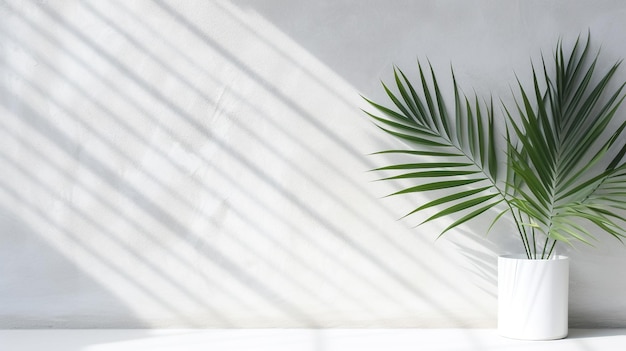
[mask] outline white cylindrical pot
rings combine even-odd
[[[510,255],[498,257],[498,331],[501,336],[517,339],[530,340],[543,340],[560,339],[566,337],[568,332],[568,298],[569,276],[569,259],[565,256],[557,256],[552,259],[540,260],[531,260],[519,255]]]

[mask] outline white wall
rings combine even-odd
[[[366,155],[396,143],[377,131],[358,108],[364,107],[359,93],[382,101],[379,79],[390,81],[392,63],[414,74],[416,58],[427,59],[444,75],[452,61],[465,90],[506,95],[516,76],[528,72],[530,59],[549,53],[559,36],[568,42],[590,29],[606,63],[626,57],[626,7],[622,1],[303,1],[188,2],[6,1],[0,3],[0,327],[205,327],[310,326],[333,327],[494,327],[496,307],[496,255],[521,250],[505,223],[485,238],[486,221],[475,222],[435,242],[435,237],[446,221],[413,229],[419,218],[397,221],[419,198],[382,198],[396,186],[372,181],[377,176],[366,171],[386,163],[384,157]],[[597,248],[561,249],[571,256],[571,326],[626,326],[626,287],[622,268],[626,263],[626,249],[600,232]]]

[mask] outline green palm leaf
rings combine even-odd
[[[418,88],[412,84],[405,73],[398,68],[394,68],[394,78],[397,94],[383,83],[383,88],[391,101],[393,107],[386,107],[365,99],[379,114],[366,112],[380,129],[411,146],[410,150],[393,150],[383,151],[376,154],[398,154],[414,158],[417,162],[398,163],[374,169],[387,172],[406,171],[401,173],[385,177],[380,180],[418,179],[433,178],[446,180],[421,182],[391,194],[389,196],[413,193],[443,191],[471,186],[483,182],[487,185],[456,192],[418,206],[406,216],[429,208],[442,206],[439,212],[425,221],[431,221],[451,214],[473,210],[475,215],[466,215],[456,222],[460,225],[499,203],[503,198],[503,194],[496,184],[499,162],[495,144],[496,129],[493,117],[493,103],[481,105],[478,96],[470,99],[461,93],[452,70],[451,72],[455,101],[453,113],[449,111],[433,68],[430,64],[425,68],[418,61]],[[496,190],[489,193],[484,192],[488,190]]]
[[[496,221],[506,214],[514,220],[528,258],[545,258],[551,255],[557,241],[569,244],[576,241],[591,244],[595,238],[586,224],[602,230],[622,241],[626,236],[620,211],[626,211],[626,145],[624,135],[626,121],[616,124],[614,120],[624,97],[624,83],[616,86],[612,82],[621,62],[616,63],[597,78],[597,72],[601,71],[597,53],[592,58],[590,40],[588,36],[586,41],[578,39],[568,52],[559,40],[551,63],[542,58],[540,66],[531,66],[532,84],[528,87],[517,81],[518,93],[514,100],[513,109],[503,104],[505,136],[501,141],[495,138],[500,134],[494,118],[493,98],[483,104],[478,96],[468,97],[460,91],[453,69],[451,73],[453,111],[449,109],[432,65],[425,66],[418,62],[416,85],[396,66],[393,72],[395,88],[383,84],[383,88],[391,102],[391,107],[365,100],[376,112],[365,112],[380,129],[406,144],[408,148],[382,151],[375,154],[403,156],[404,161],[374,169],[380,172],[392,173],[379,180],[394,181],[413,180],[417,183],[389,195],[422,193],[443,195],[417,206],[405,216],[437,207],[437,212],[424,219],[424,223],[450,216],[461,216],[444,229],[441,235],[493,209]],[[545,234],[545,242],[538,245],[535,233]],[[504,165],[507,177],[499,176]]]
[[[623,126],[612,132],[608,129],[624,97],[622,93],[623,85],[609,92],[610,83],[619,65],[615,64],[598,80],[594,79],[594,74],[597,70],[597,56],[589,62],[589,39],[581,52],[579,42],[567,54],[560,42],[555,53],[554,75],[550,75],[545,61],[542,68],[544,83],[538,82],[538,75],[533,66],[533,84],[532,93],[520,85],[521,102],[517,105],[518,119],[514,118],[509,114],[509,123],[520,145],[511,145],[509,154],[514,172],[522,178],[523,182],[516,184],[514,193],[524,193],[525,202],[513,202],[519,210],[542,225],[542,230],[552,239],[567,242],[574,240],[588,243],[588,229],[573,224],[578,217],[618,237],[623,230],[615,222],[616,214],[608,210],[602,214],[591,209],[600,198],[593,195],[602,190],[614,174],[613,169],[623,164],[622,158],[626,150],[620,151],[620,157],[615,158],[605,170],[599,166],[614,149],[615,143],[623,132]],[[601,102],[607,94],[609,98]],[[533,94],[534,101],[529,100]]]

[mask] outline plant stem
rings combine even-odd
[[[546,237],[546,240],[544,244],[542,253],[541,258],[541,259],[545,259],[545,255],[546,251],[549,241],[549,237]]]
[[[536,259],[537,257],[536,236],[535,238],[535,229],[534,227],[530,230],[532,230],[532,234],[533,246],[534,257],[532,258]]]
[[[557,242],[556,238],[555,240],[554,240],[547,257],[545,258],[548,259],[549,259],[552,254],[554,249]]]
[[[524,246],[525,252],[528,259],[532,259],[532,255],[528,241],[528,238],[524,228],[520,223],[520,221],[514,211],[511,204],[507,201],[505,197],[505,201],[509,207],[513,218],[517,227],[519,233],[523,244]]]

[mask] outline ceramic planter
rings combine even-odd
[[[498,257],[498,331],[501,336],[517,339],[530,340],[547,340],[565,338],[568,332],[568,305],[569,259],[565,256],[557,256],[553,259],[543,260],[530,260],[523,256],[510,255]]]

